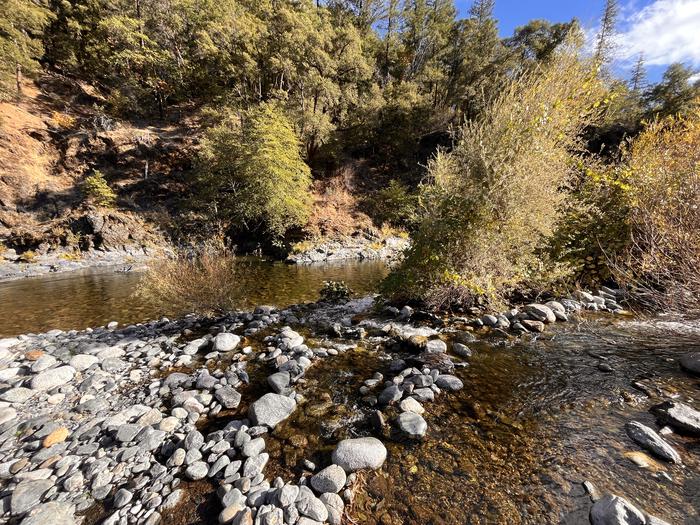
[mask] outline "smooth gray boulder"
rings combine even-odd
[[[440,388],[444,390],[455,391],[461,390],[464,386],[463,382],[457,377],[452,375],[446,374],[442,374],[436,379],[435,384]]]
[[[35,508],[22,520],[21,525],[75,525],[75,508],[72,504],[64,502],[49,502]]]
[[[700,412],[685,404],[674,401],[667,401],[651,407],[650,411],[660,419],[662,423],[667,424],[689,434],[700,435]]]
[[[278,372],[271,375],[267,378],[268,385],[271,387],[274,392],[278,394],[282,394],[288,390],[291,381],[290,372]]]
[[[426,352],[435,353],[443,353],[447,352],[447,346],[445,342],[439,339],[432,339],[427,342],[425,350]]]
[[[230,333],[220,333],[213,339],[213,343],[212,347],[213,351],[222,352],[228,352],[234,350],[239,345],[241,338],[237,335]]]
[[[75,375],[76,371],[72,366],[62,366],[57,368],[44,371],[33,377],[30,385],[33,390],[46,391],[63,385],[71,381]]]
[[[680,365],[682,369],[692,374],[696,375],[700,375],[700,352],[694,352],[683,356],[680,360]]]
[[[424,437],[427,431],[428,425],[422,416],[414,412],[404,412],[397,417],[397,424],[402,433],[408,437],[414,439],[420,439]]]
[[[311,478],[310,482],[312,487],[319,493],[337,493],[345,486],[347,479],[346,473],[343,468],[335,464],[331,464],[331,465],[320,471]]]
[[[278,424],[286,419],[293,413],[296,408],[296,401],[288,397],[273,393],[267,393],[249,406],[248,415],[254,425],[265,425],[273,428]]]
[[[41,479],[37,480],[28,480],[22,481],[16,486],[11,495],[10,504],[10,508],[12,515],[22,515],[35,507],[40,503],[43,496],[50,488],[54,486],[54,482],[48,479]]]
[[[373,437],[366,437],[362,438],[348,439],[339,442],[332,454],[332,461],[343,468],[347,472],[352,472],[362,469],[377,469],[381,467],[385,461],[387,456],[387,449],[381,441]]]
[[[590,518],[592,525],[645,525],[646,519],[643,513],[629,502],[620,496],[608,494],[595,502],[590,512]]]
[[[229,386],[223,386],[215,391],[214,396],[217,400],[224,408],[229,409],[237,408],[240,403],[241,399],[241,395],[238,391],[233,388]]]
[[[681,463],[681,459],[679,455],[672,446],[665,441],[660,435],[650,428],[636,421],[632,421],[626,425],[626,432],[630,438],[642,447],[650,451],[661,458],[674,463]]]
[[[390,385],[381,392],[378,397],[378,403],[384,406],[389,405],[401,399],[403,393],[401,389],[396,385]]]
[[[526,313],[532,318],[537,321],[545,323],[554,323],[557,319],[555,315],[553,310],[547,306],[540,304],[530,304],[525,307]]]

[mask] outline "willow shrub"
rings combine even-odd
[[[670,118],[650,124],[628,147],[624,153],[621,180],[625,190],[628,211],[629,238],[625,249],[614,254],[613,271],[619,283],[627,286],[639,303],[653,309],[700,312],[700,110],[680,119]]]
[[[589,67],[571,50],[561,52],[544,67],[516,79],[495,99],[481,121],[467,122],[460,129],[453,151],[436,155],[429,166],[430,182],[423,194],[424,217],[414,237],[413,245],[399,268],[391,274],[385,283],[385,290],[396,299],[420,299],[434,306],[444,307],[453,304],[470,304],[483,300],[498,302],[511,287],[526,281],[539,281],[550,278],[560,271],[547,255],[546,247],[562,214],[570,180],[576,170],[578,152],[583,150],[581,132],[598,117],[604,100],[604,90]]]
[[[281,110],[271,103],[264,103],[242,113],[242,119],[234,114],[227,115],[222,121],[205,132],[198,161],[199,180],[203,195],[210,204],[217,219],[225,224],[261,233],[275,242],[279,241],[290,228],[303,226],[308,221],[311,204],[311,172],[301,156],[301,145],[290,123]]]
[[[172,258],[156,261],[149,265],[149,269],[142,277],[136,290],[138,296],[157,305],[165,305],[174,312],[193,312],[201,314],[222,313],[235,307],[233,292],[237,289],[238,278],[236,258],[230,251],[208,245],[195,254],[182,252]]]

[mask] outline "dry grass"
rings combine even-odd
[[[615,258],[613,266],[617,279],[628,286],[637,300],[645,306],[657,310],[670,310],[700,313],[700,109],[692,115],[684,120],[670,119],[651,124],[630,146],[626,154],[624,180],[629,206],[630,239],[628,249]]]
[[[372,223],[368,216],[358,210],[358,202],[352,191],[354,175],[351,168],[347,167],[339,170],[332,178],[314,183],[313,192],[314,201],[308,223],[305,229],[313,237],[341,237],[348,236],[359,229],[372,228]]]
[[[233,308],[232,293],[237,283],[235,255],[225,250],[207,248],[197,255],[179,254],[174,258],[157,262],[151,265],[139,284],[137,292],[141,297],[159,304],[167,304],[184,311],[206,314],[224,312]]]

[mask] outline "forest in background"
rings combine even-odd
[[[410,231],[415,242],[402,267],[387,281],[386,291],[442,306],[500,300],[524,286],[549,287],[572,281],[628,283],[647,304],[696,305],[698,278],[698,83],[690,83],[695,72],[679,63],[670,66],[658,84],[647,85],[641,56],[630,79],[617,79],[611,67],[617,3],[608,0],[593,51],[585,52],[583,31],[576,20],[564,23],[535,20],[500,39],[493,0],[476,0],[467,17],[459,19],[452,0],[168,0],[7,0],[0,8],[0,78],[4,100],[22,98],[22,80],[50,73],[86,82],[100,93],[99,113],[126,121],[174,119],[195,112],[203,123],[187,184],[188,198],[182,210],[198,210],[200,222],[230,238],[250,237],[286,249],[299,240],[385,225]],[[86,168],[81,184],[88,202],[103,207],[119,205],[108,175]],[[361,212],[347,216],[336,212],[346,199]]]

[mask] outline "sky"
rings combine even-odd
[[[644,54],[649,82],[658,82],[667,66],[674,62],[681,62],[700,72],[700,0],[620,0],[620,10],[617,27],[617,52],[614,68],[619,76],[627,77],[640,53]],[[584,28],[589,41],[594,42],[605,0],[496,0],[495,15],[498,20],[501,36],[511,36],[514,29],[532,19],[541,18],[554,22],[565,22],[576,16]],[[466,16],[473,0],[455,0],[460,16]]]

